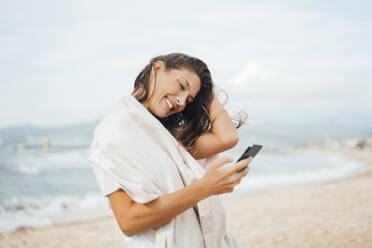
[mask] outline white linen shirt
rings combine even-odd
[[[149,229],[149,230],[129,237],[123,234],[126,242],[129,248],[150,248],[154,247],[155,243],[155,232],[153,229]],[[106,196],[120,188],[114,179],[98,166],[92,163],[93,169],[95,175],[100,189],[103,195]],[[226,226],[226,233],[222,241],[221,248],[234,247],[240,247],[238,243],[237,238],[233,230]],[[211,157],[203,159],[197,160],[204,168],[207,168],[220,156],[216,155]],[[202,235],[208,235],[208,230],[201,229]],[[224,225],[226,220],[221,220]],[[201,244],[200,248],[204,246],[204,244]],[[217,196],[210,196],[213,197],[219,197]],[[200,247],[192,247],[194,248],[198,248]]]
[[[172,135],[132,95],[123,98],[114,109],[101,122],[96,128],[91,148],[89,160],[92,166],[99,186],[104,196],[106,196],[120,188],[127,192],[135,201],[143,203],[154,199],[160,195],[176,191],[202,177],[208,167],[217,159],[219,154],[210,157],[206,159],[196,160],[182,147],[177,147],[178,143]],[[226,226],[226,218],[224,209],[218,195],[212,195],[176,216],[168,223],[135,235],[128,237],[124,235],[129,248],[169,248],[240,248],[233,231]],[[147,152],[142,149],[143,144],[153,151],[153,156],[147,156]],[[150,167],[145,166],[150,163]],[[152,173],[150,177],[147,173]]]

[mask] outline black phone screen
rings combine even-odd
[[[263,146],[262,145],[252,144],[254,145],[249,145],[248,147],[241,156],[236,162],[236,163],[240,161],[249,157],[255,157],[256,154],[261,150]],[[246,167],[242,169],[236,172],[238,172],[238,173],[244,170]]]

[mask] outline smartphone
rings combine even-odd
[[[249,157],[255,157],[256,154],[261,150],[263,146],[261,145],[254,144],[250,144],[248,147],[241,156],[236,162],[236,163],[240,161],[241,160],[245,159]],[[246,167],[243,168],[236,172],[238,173],[241,172],[242,172]]]

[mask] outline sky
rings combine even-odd
[[[0,1],[0,128],[17,125],[61,126],[93,121],[101,118],[125,95],[129,95],[132,91],[135,78],[152,57],[173,52],[181,52],[200,58],[209,66],[216,87],[228,93],[228,101],[225,106],[232,113],[243,110],[248,113],[248,122],[253,125],[270,124],[330,125],[369,126],[372,121],[372,64],[372,4],[367,1],[150,1]]]

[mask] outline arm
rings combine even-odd
[[[112,193],[108,196],[111,206],[117,221],[122,231],[127,237],[147,230],[148,229],[157,227],[168,222],[177,215],[188,209],[209,196],[206,192],[200,181],[195,181],[195,182],[176,192],[160,196],[156,199],[148,203],[143,204],[133,201],[125,191],[119,190]]]
[[[162,195],[150,202],[144,204],[135,202],[126,192],[120,189],[108,195],[111,207],[121,231],[126,235],[129,236],[160,226],[169,222],[176,216],[195,205],[200,201],[210,196],[229,192],[233,192],[235,186],[240,183],[241,178],[247,175],[249,169],[248,165],[252,158],[244,159],[232,166],[222,167],[224,164],[233,161],[227,157],[223,157],[212,164],[207,170],[204,176],[185,187],[173,193]],[[240,173],[235,173],[246,166],[248,169]]]
[[[211,130],[203,134],[195,140],[195,151],[191,155],[196,159],[203,159],[232,148],[238,143],[239,139],[237,131],[228,113],[220,102],[215,94],[212,101],[210,108],[210,117],[212,124]]]

